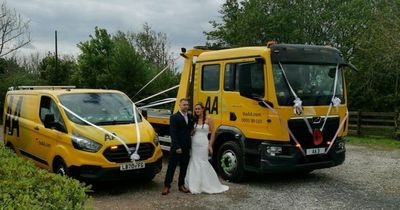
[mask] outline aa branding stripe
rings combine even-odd
[[[22,105],[23,100],[23,96],[19,96],[15,109],[14,114],[12,114],[12,107],[14,99],[14,96],[10,96],[10,99],[7,104],[7,111],[5,123],[4,128],[4,133],[6,133],[7,128],[8,130],[7,134],[9,135],[13,135],[14,133],[14,129],[16,129],[16,133],[18,138],[19,136],[19,121]]]
[[[218,96],[215,96],[211,107],[211,97],[209,96],[208,95],[207,100],[205,106],[205,110],[209,112],[207,113],[213,114],[215,112],[218,116]]]

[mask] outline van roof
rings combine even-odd
[[[47,94],[55,96],[67,94],[82,93],[121,93],[120,91],[116,90],[96,89],[26,89],[22,90],[14,90],[8,91],[8,94]]]

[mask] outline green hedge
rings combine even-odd
[[[71,178],[63,177],[38,168],[32,163],[16,156],[11,150],[5,148],[1,141],[0,143],[0,209],[83,209],[88,208],[88,197],[85,193],[90,190],[78,181]]]

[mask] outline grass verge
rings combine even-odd
[[[386,149],[400,149],[400,141],[390,138],[385,137],[369,136],[347,136],[346,139],[349,142],[347,143],[358,145],[363,145],[371,147],[376,147]]]

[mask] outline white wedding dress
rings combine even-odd
[[[211,165],[208,160],[208,144],[209,142],[207,136],[209,132],[209,127],[206,123],[204,126],[198,124],[195,128],[195,133],[192,138],[191,149],[191,155],[185,179],[185,184],[188,189],[192,194],[205,193],[213,194],[214,193],[220,193],[228,190],[229,187],[221,184],[215,171]]]

